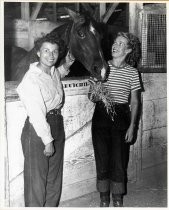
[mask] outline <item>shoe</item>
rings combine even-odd
[[[120,200],[113,200],[113,206],[116,207],[123,207],[123,200],[122,199]]]
[[[110,192],[108,191],[106,192],[100,192],[100,207],[109,207],[110,201]]]
[[[100,203],[100,207],[109,207],[110,202],[108,201],[101,201]]]

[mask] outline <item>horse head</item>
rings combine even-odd
[[[68,47],[70,51],[75,58],[77,60],[84,65],[85,68],[90,72],[92,76],[96,77],[99,80],[104,80],[106,76],[107,66],[107,64],[104,59],[100,44],[100,35],[94,26],[94,25],[91,19],[87,19],[87,17],[81,15],[69,9],[66,9],[69,15],[73,21],[73,23],[69,37],[69,42]]]
[[[95,28],[90,18],[81,15],[69,9],[66,9],[68,13],[71,18],[71,20],[50,31],[45,36],[59,37],[63,39],[66,47],[68,47],[63,50],[64,54],[60,56],[63,58],[66,54],[69,49],[70,51],[77,61],[79,61],[91,74],[91,75],[99,80],[104,80],[106,76],[107,65],[103,57],[103,54],[100,45],[100,36],[98,32]],[[38,61],[36,47],[33,47],[22,59],[18,59],[19,61],[12,70],[10,76],[11,74],[11,80],[20,81],[23,77],[26,72],[29,68],[30,63]]]

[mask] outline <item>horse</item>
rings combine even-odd
[[[72,10],[67,8],[65,8],[71,19],[67,22],[54,29],[46,35],[53,37],[58,36],[65,42],[66,47],[65,52],[63,57],[64,58],[69,50],[72,53],[73,57],[85,67],[91,75],[99,80],[104,80],[106,76],[107,68],[108,67],[103,55],[103,53],[100,44],[100,35],[96,29],[95,24],[91,19]],[[26,52],[22,51],[22,57],[18,63],[13,67],[10,78],[11,81],[20,81],[28,69],[31,62],[32,63],[38,61],[37,55],[37,51],[34,46],[30,51]],[[61,64],[63,62],[62,58]]]

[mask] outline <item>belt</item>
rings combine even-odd
[[[59,109],[54,109],[50,110],[47,114],[48,115],[61,115],[61,110]]]

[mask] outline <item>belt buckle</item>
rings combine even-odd
[[[50,110],[49,113],[49,115],[54,115],[55,114],[54,110]]]
[[[59,115],[61,114],[60,110],[56,109],[53,109],[49,111],[49,115],[56,115],[54,116]]]
[[[58,110],[56,109],[54,109],[53,114],[56,115],[58,114]]]

